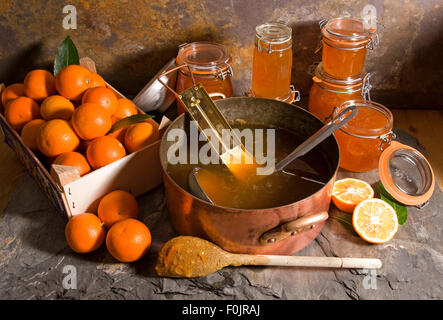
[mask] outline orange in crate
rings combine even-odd
[[[70,120],[75,109],[74,105],[67,99],[58,95],[54,95],[47,98],[42,102],[41,107],[41,115],[44,119],[48,120],[57,119]]]
[[[82,100],[82,104],[89,103],[95,103],[101,106],[112,116],[117,109],[117,98],[114,93],[110,89],[103,87],[96,87],[88,89],[83,95]]]
[[[95,103],[84,103],[74,111],[72,118],[72,125],[79,137],[85,140],[91,140],[98,137],[103,136],[111,129],[112,124],[111,117],[109,113],[106,109],[99,105]]]
[[[103,136],[95,139],[88,145],[86,153],[88,161],[93,168],[96,169],[103,167],[113,162],[122,158],[126,155],[125,149],[121,142],[115,138],[108,136]]]
[[[36,101],[40,102],[49,96],[56,94],[55,79],[53,75],[49,72],[45,70],[37,69],[29,72],[26,76],[24,80],[24,92],[26,96]]]
[[[27,145],[31,150],[35,151],[39,151],[38,148],[37,141],[40,131],[42,127],[46,122],[46,120],[42,119],[34,119],[27,123],[23,128],[21,132],[21,137],[25,145]]]
[[[54,119],[49,121],[44,124],[40,130],[37,141],[37,145],[39,150],[46,156],[50,158],[55,157],[65,152],[68,152],[76,150],[80,143],[80,139],[79,138],[74,131],[70,123],[65,120],[58,119]]]
[[[4,89],[1,95],[1,101],[4,108],[11,101],[17,98],[25,95],[24,92],[24,85],[21,83],[16,83],[10,85]]]
[[[124,98],[122,99],[118,99],[117,102],[117,107],[115,112],[113,113],[112,118],[112,122],[114,123],[124,118],[129,117],[129,116],[138,114],[138,111],[136,105],[131,100]]]
[[[75,101],[81,100],[82,97],[85,91],[91,87],[91,72],[86,68],[80,65],[68,65],[59,71],[56,77],[55,82],[57,91],[63,96],[68,99]]]
[[[17,130],[21,130],[25,125],[27,123],[32,120],[40,117],[40,108],[37,102],[30,98],[26,97],[18,97],[7,105],[5,109],[5,117],[8,122],[13,128]]]
[[[127,128],[124,139],[124,144],[127,150],[131,153],[141,149],[158,140],[159,140],[160,136],[157,126],[147,122],[141,122],[130,126]]]
[[[68,152],[60,154],[54,161],[53,164],[68,166],[74,167],[77,168],[79,175],[82,176],[90,172],[91,168],[88,162],[85,157],[81,154],[77,152]]]

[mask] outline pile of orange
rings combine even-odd
[[[78,169],[80,176],[111,163],[154,142],[160,138],[157,122],[149,119],[139,123],[131,123],[110,134],[111,126],[118,121],[140,113],[132,101],[128,99],[119,99],[112,90],[106,87],[106,83],[101,76],[80,65],[69,65],[60,70],[56,77],[46,70],[34,70],[28,73],[22,83],[11,84],[2,91],[1,98],[5,118],[12,127],[19,132],[25,145],[35,152],[41,153],[51,163],[62,165],[74,166]]]
[[[128,192],[121,190],[116,190],[107,194],[100,200],[97,212],[97,215],[92,213],[83,213],[72,217],[68,222],[65,228],[65,236],[68,244],[76,253],[88,253],[97,250],[106,240],[106,246],[110,254],[117,260],[123,262],[132,262],[138,260],[144,256],[150,248],[151,244],[151,234],[148,227],[143,223],[137,219],[139,210],[136,199]]]

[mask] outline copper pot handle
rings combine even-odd
[[[266,245],[280,241],[290,236],[304,232],[312,229],[318,224],[328,219],[328,212],[321,212],[315,214],[307,215],[288,222],[266,232],[260,237],[259,241],[261,245]]]

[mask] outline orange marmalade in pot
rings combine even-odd
[[[369,74],[368,74],[345,80],[340,80],[332,78],[325,73],[321,62],[315,70],[315,75],[313,78],[313,84],[310,91],[308,106],[309,111],[324,122],[332,115],[334,108],[339,106],[344,102],[350,100],[358,100],[369,95]]]
[[[177,66],[187,65],[187,67],[180,68],[178,72],[176,87],[176,92],[180,92],[193,86],[191,71],[196,83],[201,83],[210,96],[214,96],[214,100],[218,98],[227,98],[233,96],[233,89],[232,80],[233,72],[231,66],[231,58],[227,50],[223,45],[215,43],[202,41],[181,45],[176,61]],[[178,114],[185,112],[184,106],[178,102]]]
[[[348,18],[336,18],[324,23],[321,29],[323,49],[322,50],[322,59],[323,67],[326,73],[335,78],[344,79],[351,77],[355,77],[362,73],[365,61],[367,48],[372,48],[376,40],[372,41],[372,33],[365,27],[362,21]],[[374,39],[378,39],[375,35]]]
[[[290,88],[292,64],[292,29],[284,24],[271,22],[256,27],[255,47],[253,57],[252,86],[252,90],[255,97],[259,97],[273,99],[288,102],[292,99],[292,93]]]
[[[340,167],[346,170],[356,172],[364,172],[378,168],[379,159],[383,150],[389,146],[394,134],[392,131],[393,125],[393,116],[390,110],[378,103],[372,101],[352,100],[344,103],[333,111],[335,115],[348,106],[355,105],[358,110],[357,116],[351,120],[334,133],[338,142],[340,151]]]

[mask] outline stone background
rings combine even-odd
[[[52,69],[52,62],[58,45],[68,34],[75,41],[81,56],[90,56],[97,62],[98,70],[111,84],[128,96],[134,96],[164,64],[176,55],[180,43],[204,40],[220,42],[227,46],[233,58],[234,80],[236,95],[241,95],[250,85],[254,31],[255,26],[267,21],[278,20],[288,23],[294,30],[294,52],[293,83],[304,95],[308,94],[312,79],[307,71],[312,63],[320,60],[320,53],[314,54],[320,39],[318,23],[320,19],[341,16],[360,17],[360,12],[366,4],[372,4],[377,8],[380,45],[376,50],[368,53],[367,70],[373,72],[373,99],[392,107],[443,108],[442,62],[443,44],[443,9],[441,0],[374,0],[370,1],[272,0],[176,0],[166,1],[120,0],[96,1],[74,0],[67,1],[57,0],[1,0],[0,5],[0,82],[10,83],[22,81],[26,73],[32,68],[41,67]],[[77,9],[78,29],[65,31],[62,26],[64,15],[61,9],[68,4],[73,4]]]

